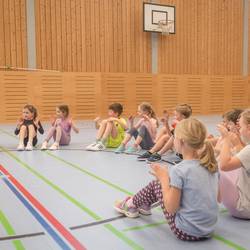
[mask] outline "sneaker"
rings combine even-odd
[[[100,141],[97,143],[96,144],[96,145],[92,147],[91,151],[101,151],[106,149],[105,145]]]
[[[127,154],[131,154],[135,153],[139,151],[137,147],[131,146],[127,148],[127,151],[126,149],[124,153]]]
[[[28,142],[26,147],[25,150],[30,151],[34,150],[33,149],[33,145],[32,144]]]
[[[138,156],[137,159],[139,161],[143,161],[151,157],[152,153],[149,151],[147,151],[143,154]]]
[[[149,157],[147,161],[150,162],[156,162],[161,160],[161,155],[157,153],[153,153],[150,158]]]
[[[17,145],[17,149],[18,151],[22,151],[26,148],[24,148],[24,144],[23,143],[19,143],[18,147]]]
[[[144,204],[146,205],[143,205],[138,209],[140,214],[145,215],[151,215],[152,214],[151,211],[151,206]]]
[[[59,148],[59,144],[55,142],[54,142],[49,149],[50,150],[58,150]]]
[[[47,149],[47,145],[48,143],[49,142],[45,141],[42,143],[41,150],[46,150]]]
[[[115,202],[114,209],[120,213],[121,213],[130,218],[135,218],[139,216],[139,212],[137,208],[132,207],[128,207],[127,202],[131,197],[127,197],[125,200],[121,201],[119,201]]]
[[[124,152],[126,148],[125,149],[125,145],[121,144],[114,152],[118,154],[121,153],[123,153]]]
[[[92,143],[86,147],[86,150],[88,150],[92,151],[95,146],[96,146],[97,142],[93,142],[95,143]]]

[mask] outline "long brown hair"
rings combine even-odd
[[[33,115],[33,119],[35,120],[38,115],[37,109],[32,105],[28,104],[27,104],[22,108],[24,109],[28,109]]]

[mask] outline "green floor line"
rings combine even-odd
[[[131,196],[134,194],[122,188],[115,184],[111,183],[111,182],[100,177],[82,168],[76,164],[74,164],[60,157],[55,155],[50,152],[45,151],[46,154],[61,162],[74,168],[91,177],[92,177],[97,180],[117,190],[126,194],[127,195]]]
[[[137,226],[128,228],[121,230],[124,232],[133,231],[142,230],[146,228],[158,227],[159,226],[164,224],[168,224],[167,223],[166,219],[165,221],[158,222],[156,223],[148,224],[141,226]]]
[[[146,224],[141,226],[137,226],[128,228],[121,230],[124,232],[134,231],[138,231],[143,230],[147,228],[157,227],[164,224],[167,224],[167,221],[161,221],[156,223]],[[212,238],[221,242],[225,244],[234,249],[239,250],[247,250],[247,249],[231,241],[226,239],[219,235],[215,234],[213,234]]]
[[[8,235],[8,236],[12,236],[15,235],[15,232],[8,220],[7,218],[1,210],[0,211],[0,223],[2,224]],[[12,242],[15,247],[16,250],[25,250],[24,246],[23,245],[20,240],[13,240]]]
[[[232,248],[238,250],[247,250],[247,249],[241,246],[240,246],[233,242],[226,239],[219,235],[215,234],[214,234],[212,238],[222,242]]]
[[[20,159],[14,154],[10,152],[5,148],[1,146],[0,147],[4,152],[6,154],[11,158],[18,162],[19,164],[25,168],[30,172],[55,190],[77,207],[86,213],[91,217],[97,221],[102,220],[104,220],[103,219],[74,198],[72,197],[64,191],[59,187],[46,178]],[[139,250],[143,248],[130,239],[125,235],[121,232],[119,231],[110,224],[106,224],[104,227],[106,228],[120,239],[127,244],[133,249]]]

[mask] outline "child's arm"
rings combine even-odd
[[[77,128],[74,122],[72,121],[74,120],[71,120],[71,124],[72,128],[73,129],[75,133],[79,133],[79,128]]]
[[[241,167],[241,163],[239,159],[236,157],[232,157],[231,152],[231,146],[230,148],[231,142],[228,130],[222,125],[217,125],[218,129],[221,134],[223,140],[222,143],[222,148],[220,154],[219,165],[221,170],[224,171],[230,171]]]
[[[120,124],[123,129],[126,130],[128,129],[128,127],[127,123],[125,119],[120,119],[112,117],[111,117],[106,120],[108,121],[115,121]]]
[[[152,168],[153,172],[151,172],[159,181],[161,183],[161,187],[163,195],[163,199],[164,205],[167,211],[167,212],[172,214],[176,213],[180,206],[181,192],[181,190],[177,188],[173,187],[171,187],[169,181],[169,177],[167,169],[164,168],[158,164],[151,164],[151,170]]]

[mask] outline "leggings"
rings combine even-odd
[[[141,148],[147,150],[151,149],[154,145],[154,143],[148,130],[146,127],[147,126],[141,126],[138,130],[134,128],[132,128],[127,132],[132,136],[134,136],[135,140],[139,135],[142,139],[140,146]]]
[[[138,208],[144,205],[150,206],[156,202],[160,202],[161,207],[172,232],[180,239],[186,241],[197,241],[207,239],[207,237],[198,237],[189,235],[176,227],[175,222],[175,214],[169,214],[165,208],[163,200],[163,196],[160,183],[159,181],[154,180],[141,190],[134,196],[132,201],[136,208]]]

